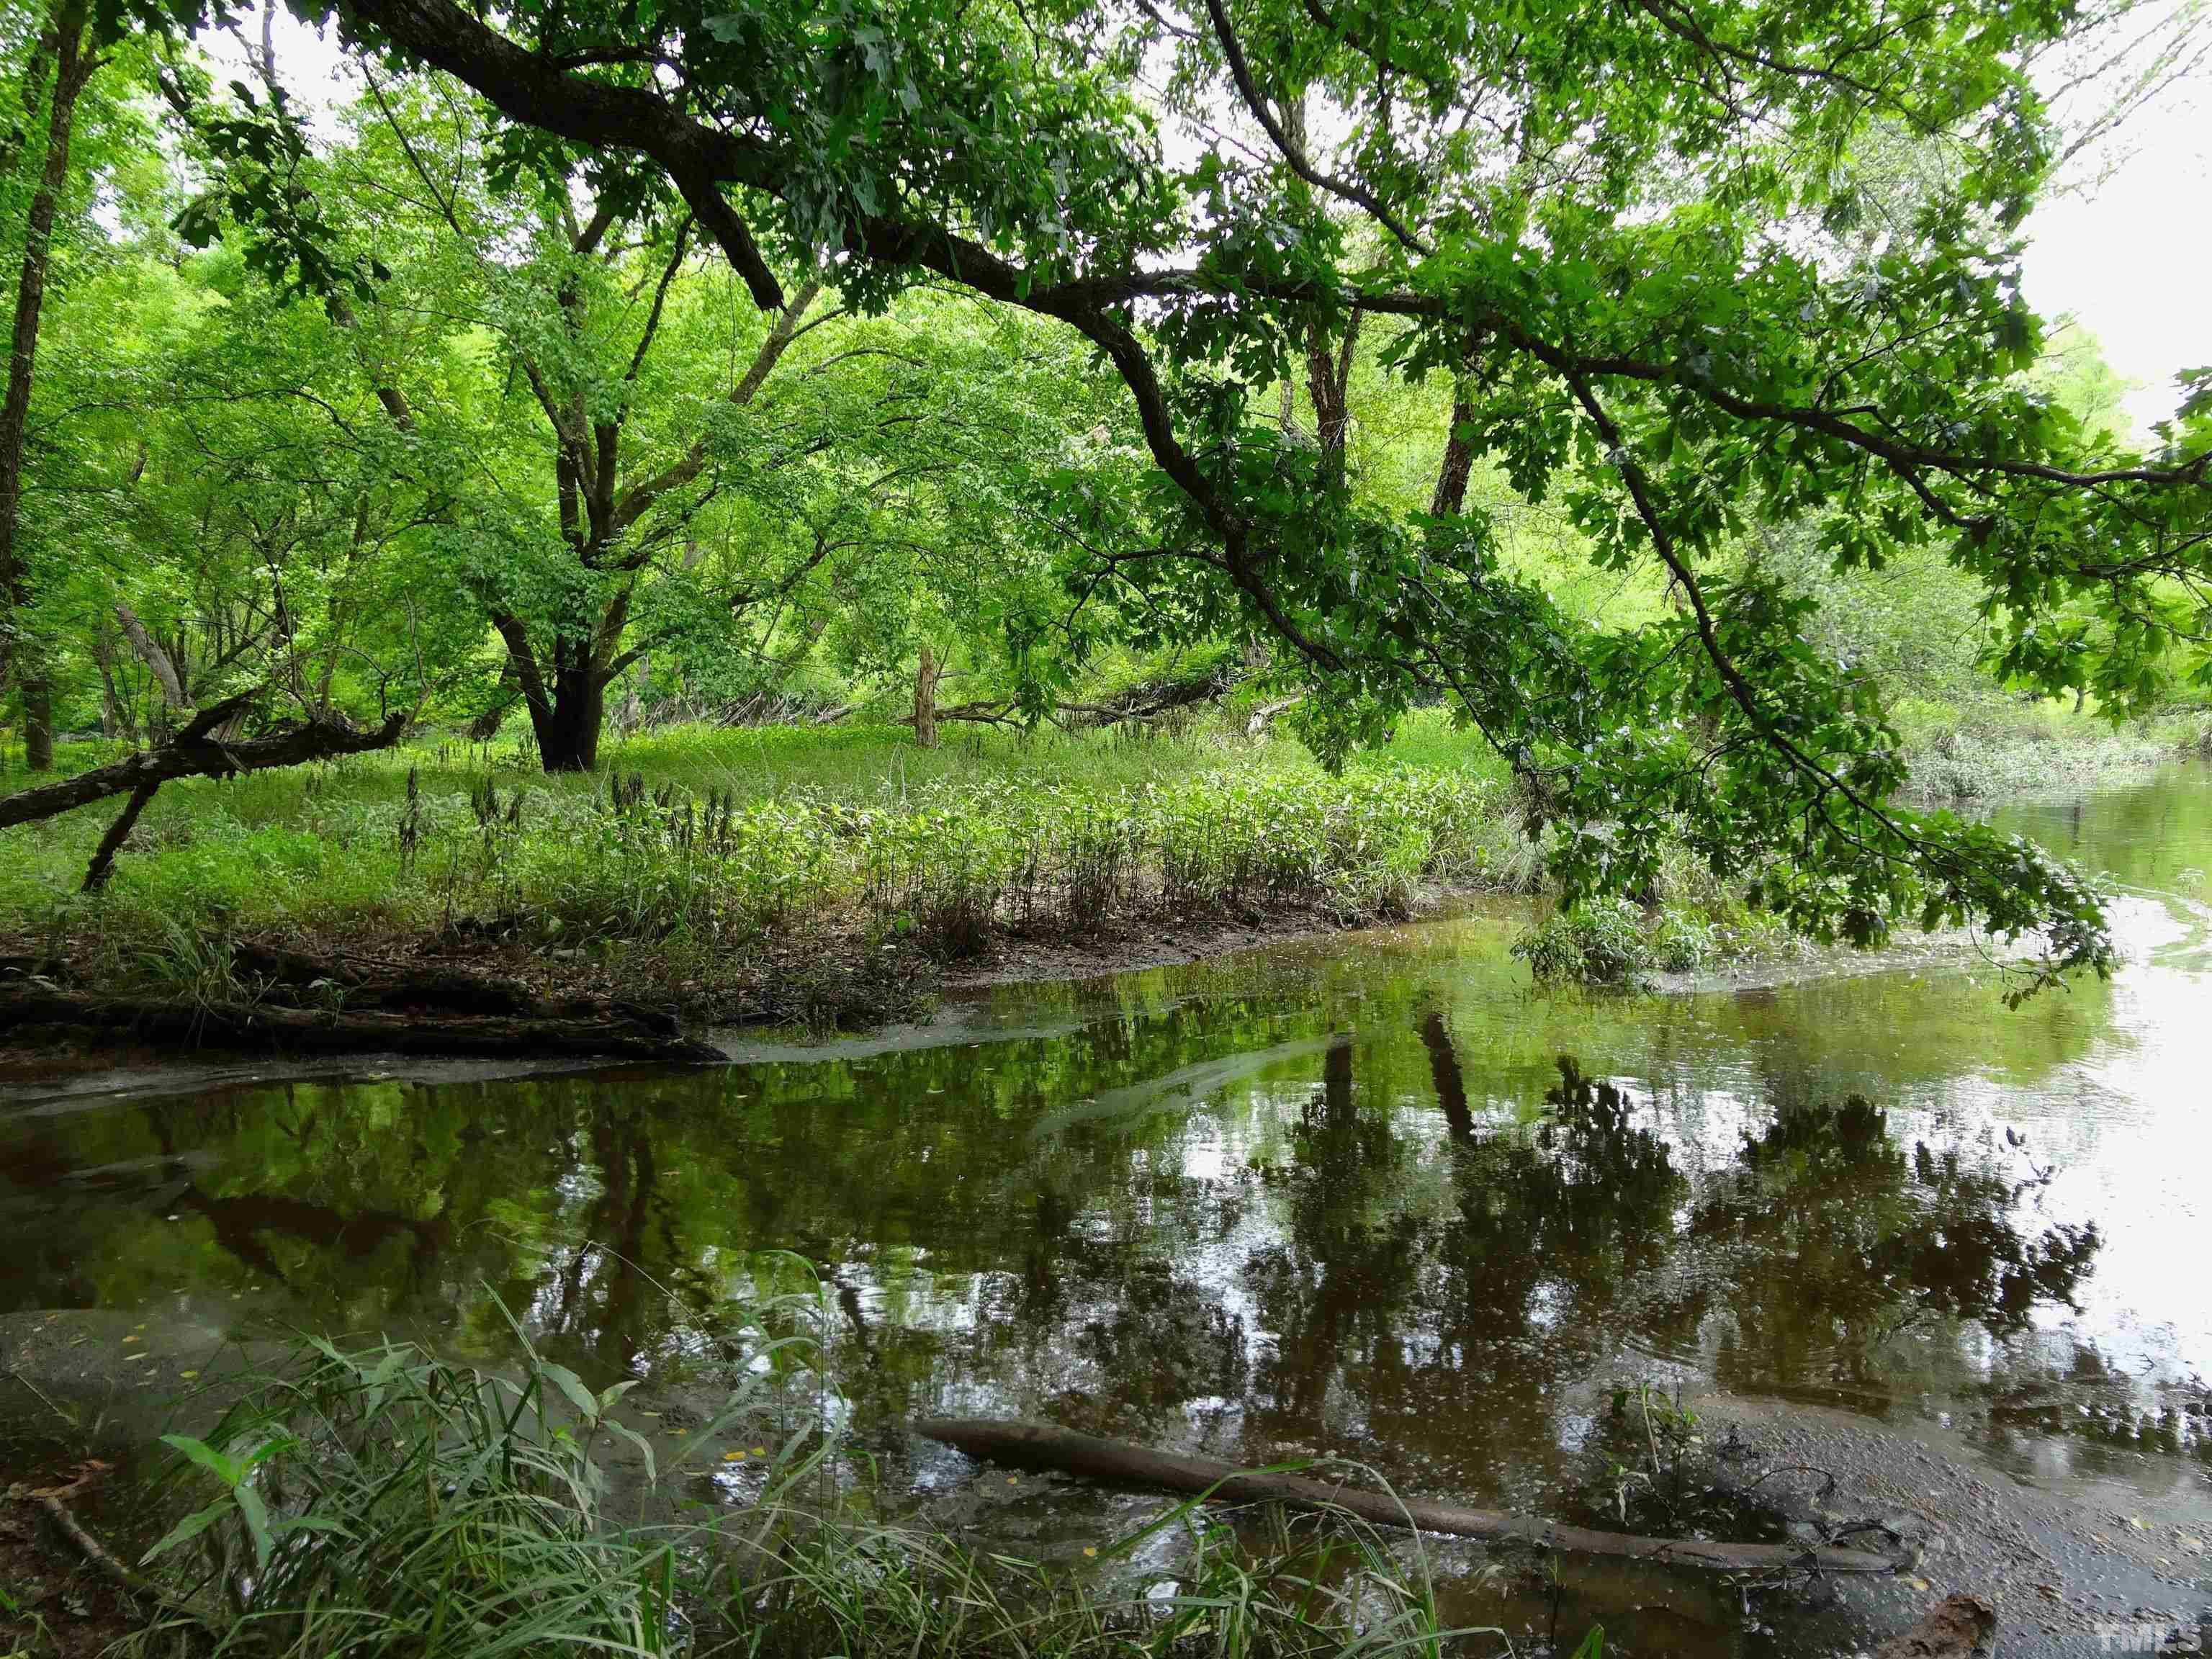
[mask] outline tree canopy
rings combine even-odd
[[[1989,623],[1990,668],[2014,686],[2136,713],[2212,678],[2212,370],[2144,448],[2035,373],[2050,338],[2020,294],[2020,226],[2072,140],[2039,94],[2035,64],[2123,15],[2045,0],[1656,0],[1398,7],[1374,0],[526,0],[480,14],[442,0],[307,0],[362,58],[366,90],[333,143],[309,140],[262,36],[261,82],[215,92],[165,46],[155,77],[193,135],[199,192],[177,203],[179,229],[313,306],[228,289],[316,360],[291,376],[345,433],[349,472],[292,479],[295,542],[349,569],[343,550],[408,536],[446,562],[378,624],[418,660],[434,599],[459,643],[489,627],[550,764],[591,765],[606,688],[653,653],[753,618],[755,655],[828,636],[865,653],[955,610],[994,639],[1027,708],[1100,637],[1177,647],[1264,637],[1278,674],[1305,680],[1301,730],[1326,757],[1381,739],[1409,703],[1447,698],[1513,766],[1569,892],[1637,887],[1674,839],[1810,933],[1874,944],[1904,921],[2040,933],[2052,971],[2109,963],[2097,893],[2018,838],[1898,804],[1905,764],[1879,686],[1826,647],[1806,584],[1746,548],[1779,538],[1843,578],[1910,559],[1948,567]],[[1513,550],[1532,514],[1591,569],[1648,583],[1660,599],[1626,626],[1565,599],[1559,579]],[[163,37],[233,20],[185,1],[104,9],[102,38]],[[1434,438],[1424,465],[1370,440],[1392,421]]]

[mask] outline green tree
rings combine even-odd
[[[915,282],[942,279],[1069,325],[1119,374],[1153,465],[1126,494],[1069,499],[1067,520],[1123,602],[1191,636],[1263,625],[1316,682],[1310,731],[1329,753],[1377,735],[1413,696],[1447,693],[1526,775],[1572,890],[1643,882],[1671,834],[1808,932],[1873,943],[1902,919],[2041,931],[2054,968],[2105,966],[2110,953],[2095,895],[2033,850],[1983,828],[1895,805],[1904,763],[1876,696],[1805,644],[1805,601],[1720,563],[1742,530],[1835,506],[1825,550],[1847,569],[1930,545],[1980,586],[2002,622],[2001,670],[2047,692],[2086,686],[2117,710],[2162,697],[2212,569],[2212,457],[2178,442],[2145,455],[2073,418],[2027,381],[2043,331],[2018,295],[2015,228],[2048,174],[2057,144],[2025,65],[2072,26],[2063,4],[1976,5],[1899,21],[1871,0],[1654,3],[1602,10],[1239,0],[1128,13],[1080,0],[1023,8],[888,0],[823,12],[769,0],[628,8],[516,5],[489,23],[443,0],[342,0],[334,15],[358,44],[458,76],[513,122],[512,150],[554,171],[635,157],[684,204],[771,318],[792,302],[774,250],[833,250],[848,302],[872,308]],[[1562,506],[1601,567],[1660,572],[1679,604],[1633,630],[1581,624],[1498,560],[1488,513],[1386,514],[1361,500],[1329,442],[1292,443],[1255,398],[1377,318],[1401,320],[1393,368],[1452,386],[1452,441],[1497,465],[1522,499]],[[1871,198],[1861,176],[1900,133],[1945,158],[1939,189],[1872,243],[1856,232]],[[1159,123],[1179,108],[1251,135],[1175,160]],[[1149,63],[1169,69],[1165,105],[1141,90]],[[2099,623],[2045,624],[2079,601]]]
[[[0,394],[0,595],[9,612],[0,624],[0,686],[12,676],[17,682],[22,712],[27,763],[35,772],[52,766],[52,714],[50,676],[34,641],[26,637],[33,592],[21,534],[26,438],[57,216],[70,178],[70,149],[79,99],[100,64],[87,8],[73,0],[58,0],[47,12],[21,81],[25,117],[36,121],[44,104],[44,143],[37,148],[35,179],[29,195],[16,276],[9,369],[4,394]]]

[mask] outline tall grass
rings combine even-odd
[[[787,1389],[809,1382],[789,1362],[798,1338],[768,1339],[726,1411],[685,1442],[718,1469],[732,1455],[747,1468],[742,1492],[678,1506],[672,1495],[702,1491],[623,1421],[623,1385],[598,1393],[532,1350],[518,1329],[519,1363],[497,1375],[452,1364],[405,1345],[349,1350],[315,1340],[283,1371],[259,1380],[204,1441],[173,1435],[181,1484],[203,1498],[142,1563],[167,1592],[172,1613],[137,1638],[143,1653],[175,1646],[279,1659],[480,1659],[507,1654],[746,1655],[765,1659],[1243,1659],[1510,1652],[1500,1632],[1447,1629],[1417,1535],[1394,1547],[1352,1517],[1260,1516],[1257,1536],[1184,1502],[1083,1559],[1054,1564],[970,1547],[939,1531],[878,1518],[883,1496],[843,1447],[811,1426],[777,1437],[795,1418]]]
[[[1331,776],[1288,742],[1242,742],[1224,731],[1152,740],[981,734],[926,752],[885,732],[679,731],[620,747],[596,780],[535,776],[515,752],[445,743],[294,774],[165,789],[100,898],[82,900],[73,890],[100,819],[83,815],[10,836],[25,854],[0,876],[0,928],[72,946],[110,977],[201,983],[222,939],[275,930],[341,940],[443,934],[461,925],[544,949],[585,952],[613,942],[690,942],[709,951],[832,933],[906,942],[939,957],[973,954],[1004,929],[1080,933],[1158,910],[1248,913],[1309,905],[1351,919],[1405,915],[1424,882],[1525,887],[1536,874],[1533,852],[1507,824],[1495,772],[1437,725],[1419,768],[1382,757]]]

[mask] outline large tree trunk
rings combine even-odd
[[[58,200],[66,183],[75,108],[80,93],[96,64],[86,50],[86,9],[75,0],[58,0],[38,50],[31,76],[41,80],[50,63],[53,79],[45,161],[28,207],[13,325],[8,384],[0,404],[0,592],[10,612],[0,629],[0,684],[12,673],[21,690],[27,765],[33,770],[52,769],[51,691],[44,663],[21,643],[32,594],[19,537],[24,447],[38,339]]]
[[[594,770],[605,709],[605,673],[594,660],[590,642],[556,638],[552,650],[550,679],[542,670],[523,622],[514,617],[495,614],[495,626],[507,646],[509,666],[521,689],[539,750],[541,765],[547,774]]]
[[[927,641],[921,647],[915,685],[913,717],[917,748],[933,749],[938,744],[938,714],[935,692],[943,670]]]
[[[588,659],[580,663],[563,663],[556,673],[549,707],[531,704],[544,769],[547,773],[587,772],[595,769],[599,744],[604,719],[605,685]]]

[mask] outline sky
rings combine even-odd
[[[2172,377],[2181,368],[2212,365],[2212,68],[2139,110],[2110,145],[2077,159],[2069,187],[2038,208],[2027,223],[2022,280],[2030,305],[2049,319],[2070,318],[2095,337],[2112,368],[2135,385],[2125,407],[2146,437],[2150,424],[2172,413],[2180,396]],[[281,69],[289,85],[319,109],[337,92],[343,57],[335,45],[280,10],[276,42]],[[235,40],[220,34],[204,42],[218,62],[235,73],[244,70],[244,58]],[[2203,0],[2146,0],[2143,13],[2153,17]]]
[[[2022,263],[2023,289],[2031,306],[2049,318],[2069,314],[2096,337],[2112,369],[2139,385],[2125,403],[2141,428],[2172,413],[2180,395],[2172,378],[2179,368],[2212,365],[2212,70],[2204,70],[2133,116],[2110,151],[2083,156],[2075,185],[2039,206],[2024,228],[2031,240]]]

